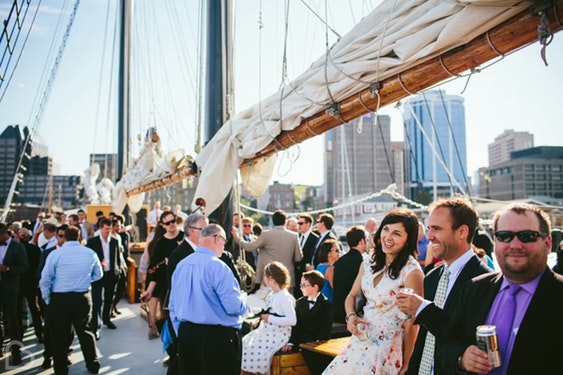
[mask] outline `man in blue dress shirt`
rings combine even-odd
[[[169,306],[171,318],[178,336],[179,374],[227,374],[239,375],[241,367],[241,338],[240,333],[243,317],[248,311],[245,299],[240,290],[238,282],[226,264],[220,260],[226,241],[225,231],[218,224],[211,224],[204,227],[201,231],[199,245],[192,254],[181,261],[172,276],[172,285]]]
[[[68,339],[73,326],[78,337],[88,371],[94,374],[98,373],[100,366],[97,356],[96,340],[93,333],[86,329],[91,317],[91,283],[100,279],[103,274],[100,262],[95,252],[79,244],[80,228],[75,226],[70,226],[65,231],[65,237],[66,241],[61,248],[51,253],[47,258],[45,266],[41,274],[40,285],[42,296],[47,306],[47,313],[52,340],[53,348],[54,369],[56,374],[68,374],[67,354],[68,346]]]

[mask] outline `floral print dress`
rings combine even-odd
[[[280,316],[269,315],[268,323],[261,321],[258,328],[245,335],[242,340],[242,370],[254,373],[268,373],[270,368],[271,359],[275,353],[288,343],[291,333],[291,328],[295,325],[297,321],[295,309],[295,299],[287,290],[283,289],[279,291],[271,294],[266,299],[266,304],[270,311]]]
[[[364,319],[369,322],[367,326],[367,340],[361,341],[357,336],[352,335],[349,342],[343,351],[332,361],[323,374],[352,374],[356,375],[365,374],[375,374],[379,375],[398,374],[403,365],[403,356],[402,349],[404,332],[403,325],[406,317],[398,308],[395,303],[395,296],[404,285],[404,280],[409,273],[415,270],[420,270],[419,264],[413,257],[409,257],[398,278],[394,280],[390,278],[386,268],[372,275],[370,260],[365,258],[363,263],[364,271],[361,287],[367,301],[364,310]],[[373,281],[381,271],[385,273],[374,288]]]

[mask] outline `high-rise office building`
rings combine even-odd
[[[429,193],[433,199],[456,192],[460,192],[459,185],[467,193],[468,187],[466,153],[465,113],[463,97],[456,95],[448,95],[442,90],[435,90],[420,94],[406,101],[403,108],[403,113],[405,132],[404,142],[405,152],[404,158],[408,167],[406,187],[409,196],[414,199],[421,189]]]
[[[488,145],[489,166],[493,166],[511,159],[511,152],[525,149],[534,148],[534,135],[528,132],[516,132],[512,129],[505,130],[505,131],[495,138],[494,142]]]
[[[394,157],[390,137],[390,117],[386,115],[377,116],[371,113],[332,130],[327,137],[326,172],[327,182],[328,202],[341,203],[352,197],[364,194],[374,193],[383,189],[395,181],[394,170]]]

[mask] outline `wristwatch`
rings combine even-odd
[[[459,356],[457,360],[457,369],[458,373],[462,373],[463,374],[467,373],[467,372],[462,363],[462,356]]]

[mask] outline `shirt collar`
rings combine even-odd
[[[529,294],[532,295],[534,294],[539,284],[539,282],[545,271],[544,269],[544,271],[540,273],[537,277],[525,283],[519,284],[518,285]],[[503,277],[503,281],[502,281],[500,289],[501,291],[505,289],[510,287],[510,285],[515,284],[511,282],[505,277]]]
[[[450,274],[452,275],[456,275],[461,272],[461,271],[465,266],[471,259],[471,258],[476,257],[475,253],[472,249],[468,249],[468,250],[448,266],[448,265],[444,263],[444,267],[446,267],[450,270]]]
[[[316,303],[317,300],[321,292],[317,293],[314,297],[308,297],[308,301],[312,301]]]
[[[184,237],[184,240],[193,248],[191,249],[196,249],[197,247],[197,245],[187,237]]]

